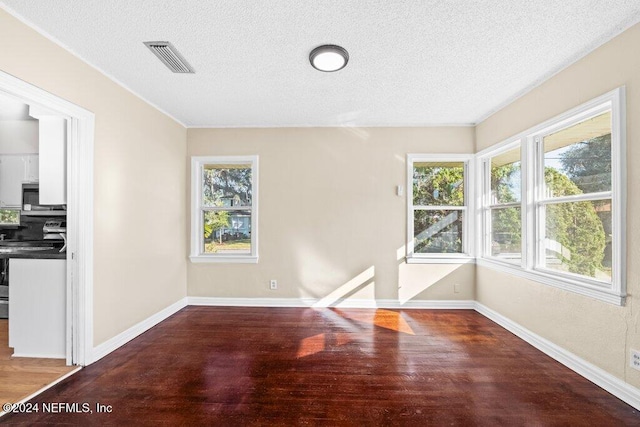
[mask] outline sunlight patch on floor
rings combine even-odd
[[[386,329],[411,335],[415,335],[413,330],[404,318],[401,313],[394,311],[382,309],[378,309],[373,312],[371,310],[363,311],[338,312],[346,318],[370,325],[380,327]]]
[[[296,354],[296,358],[302,358],[316,354],[324,351],[343,346],[352,342],[355,341],[355,335],[350,333],[344,333],[339,332],[335,333],[322,333],[302,339]]]
[[[382,328],[409,335],[415,335],[415,333],[401,313],[394,311],[382,309],[374,310],[351,310],[347,311],[337,310],[324,310],[338,318],[342,318],[350,332],[322,333],[307,337],[300,341],[296,354],[296,358],[302,358],[345,345],[358,340],[359,336],[370,336],[372,330],[376,327]]]
[[[324,351],[326,347],[326,335],[323,333],[305,338],[301,340],[296,356],[296,358],[301,358],[315,354]]]

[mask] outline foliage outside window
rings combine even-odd
[[[624,156],[624,106],[621,88],[617,89],[543,124],[496,149],[490,149],[479,155],[483,173],[483,207],[482,211],[483,251],[482,262],[491,261],[488,265],[518,274],[531,279],[617,304],[623,303],[625,297],[623,208],[624,204]]]
[[[538,267],[583,276],[608,283],[611,282],[612,229],[611,214],[612,199],[611,184],[611,111],[603,113],[542,136],[538,141],[541,146],[543,159],[540,163],[543,170],[537,171],[543,178],[544,193],[540,199],[538,211],[541,224],[540,231],[545,233],[539,237],[544,240],[544,247],[539,248]]]
[[[0,209],[0,225],[19,225],[20,221],[20,214],[19,210],[15,209]]]
[[[468,218],[465,176],[468,162],[466,158],[441,158],[423,157],[416,155],[409,155],[409,170],[410,178],[408,256],[415,258],[442,257],[457,257],[468,255],[466,230]]]
[[[521,264],[522,260],[522,238],[521,175],[520,146],[493,157],[487,162],[490,169],[490,194],[491,198],[489,206],[490,229],[491,233],[490,244],[490,254],[506,262]]]
[[[255,230],[257,157],[210,157],[193,159],[195,190],[195,214],[199,217],[194,219],[194,235],[192,235],[192,260],[199,260],[249,262],[255,262],[257,258],[256,235]]]

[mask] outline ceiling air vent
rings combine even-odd
[[[152,41],[143,43],[174,73],[194,73],[193,69],[180,54],[171,43],[164,41]]]

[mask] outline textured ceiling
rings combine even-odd
[[[220,1],[42,0],[2,0],[3,7],[185,125],[199,127],[353,126],[421,126],[443,124],[474,124],[640,20],[640,0],[410,0]],[[320,44],[338,44],[347,49],[351,57],[346,68],[334,73],[318,73],[308,62],[308,53]],[[142,43],[153,40],[170,40],[197,72],[193,74],[171,74]]]

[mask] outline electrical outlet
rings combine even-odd
[[[640,370],[640,351],[631,349],[630,366],[636,370]]]
[[[460,291],[460,285],[456,283],[455,285],[454,283],[454,293],[459,293]]]
[[[270,289],[273,290],[277,290],[277,280],[273,279],[271,280],[270,281]]]

